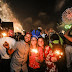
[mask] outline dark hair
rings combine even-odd
[[[40,38],[43,39],[44,43],[44,47],[47,45],[45,39],[42,37],[37,38],[40,39]]]
[[[42,37],[38,37],[38,39],[42,38],[44,42],[44,38]]]
[[[59,36],[57,34],[53,34],[51,37],[52,42],[54,40],[59,40]]]
[[[38,31],[42,32],[42,30],[38,29]]]

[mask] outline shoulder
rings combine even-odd
[[[45,46],[45,49],[50,49],[50,46],[46,45],[48,46]]]
[[[51,46],[45,46],[45,51],[53,50],[49,47]]]
[[[39,52],[41,50],[43,50],[42,47],[38,47]]]

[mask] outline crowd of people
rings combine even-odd
[[[72,37],[69,35],[72,28],[68,30],[65,34],[59,33],[58,33],[52,28],[50,28],[47,32],[46,28],[43,32],[42,27],[38,27],[38,29],[37,30],[33,30],[30,32],[26,32],[24,36],[19,33],[18,34],[20,35],[16,35],[12,37],[4,37],[0,38],[0,71],[3,72],[72,72],[71,68],[72,58]],[[57,51],[58,50],[60,51]]]

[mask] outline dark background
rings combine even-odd
[[[42,1],[32,0],[34,1],[28,0],[4,0],[5,3],[6,1],[13,12],[16,18],[20,21],[22,25],[25,30],[29,30],[35,28],[39,27],[37,26],[42,26],[44,28],[48,28],[52,27],[56,29],[57,23],[60,23],[62,21],[61,18],[62,14],[67,8],[72,7],[72,0],[48,0]]]

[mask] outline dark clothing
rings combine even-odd
[[[27,72],[45,72],[40,68],[34,69],[29,67],[29,71]]]
[[[10,61],[12,60],[8,59],[1,59],[0,62],[0,72],[10,72]]]

